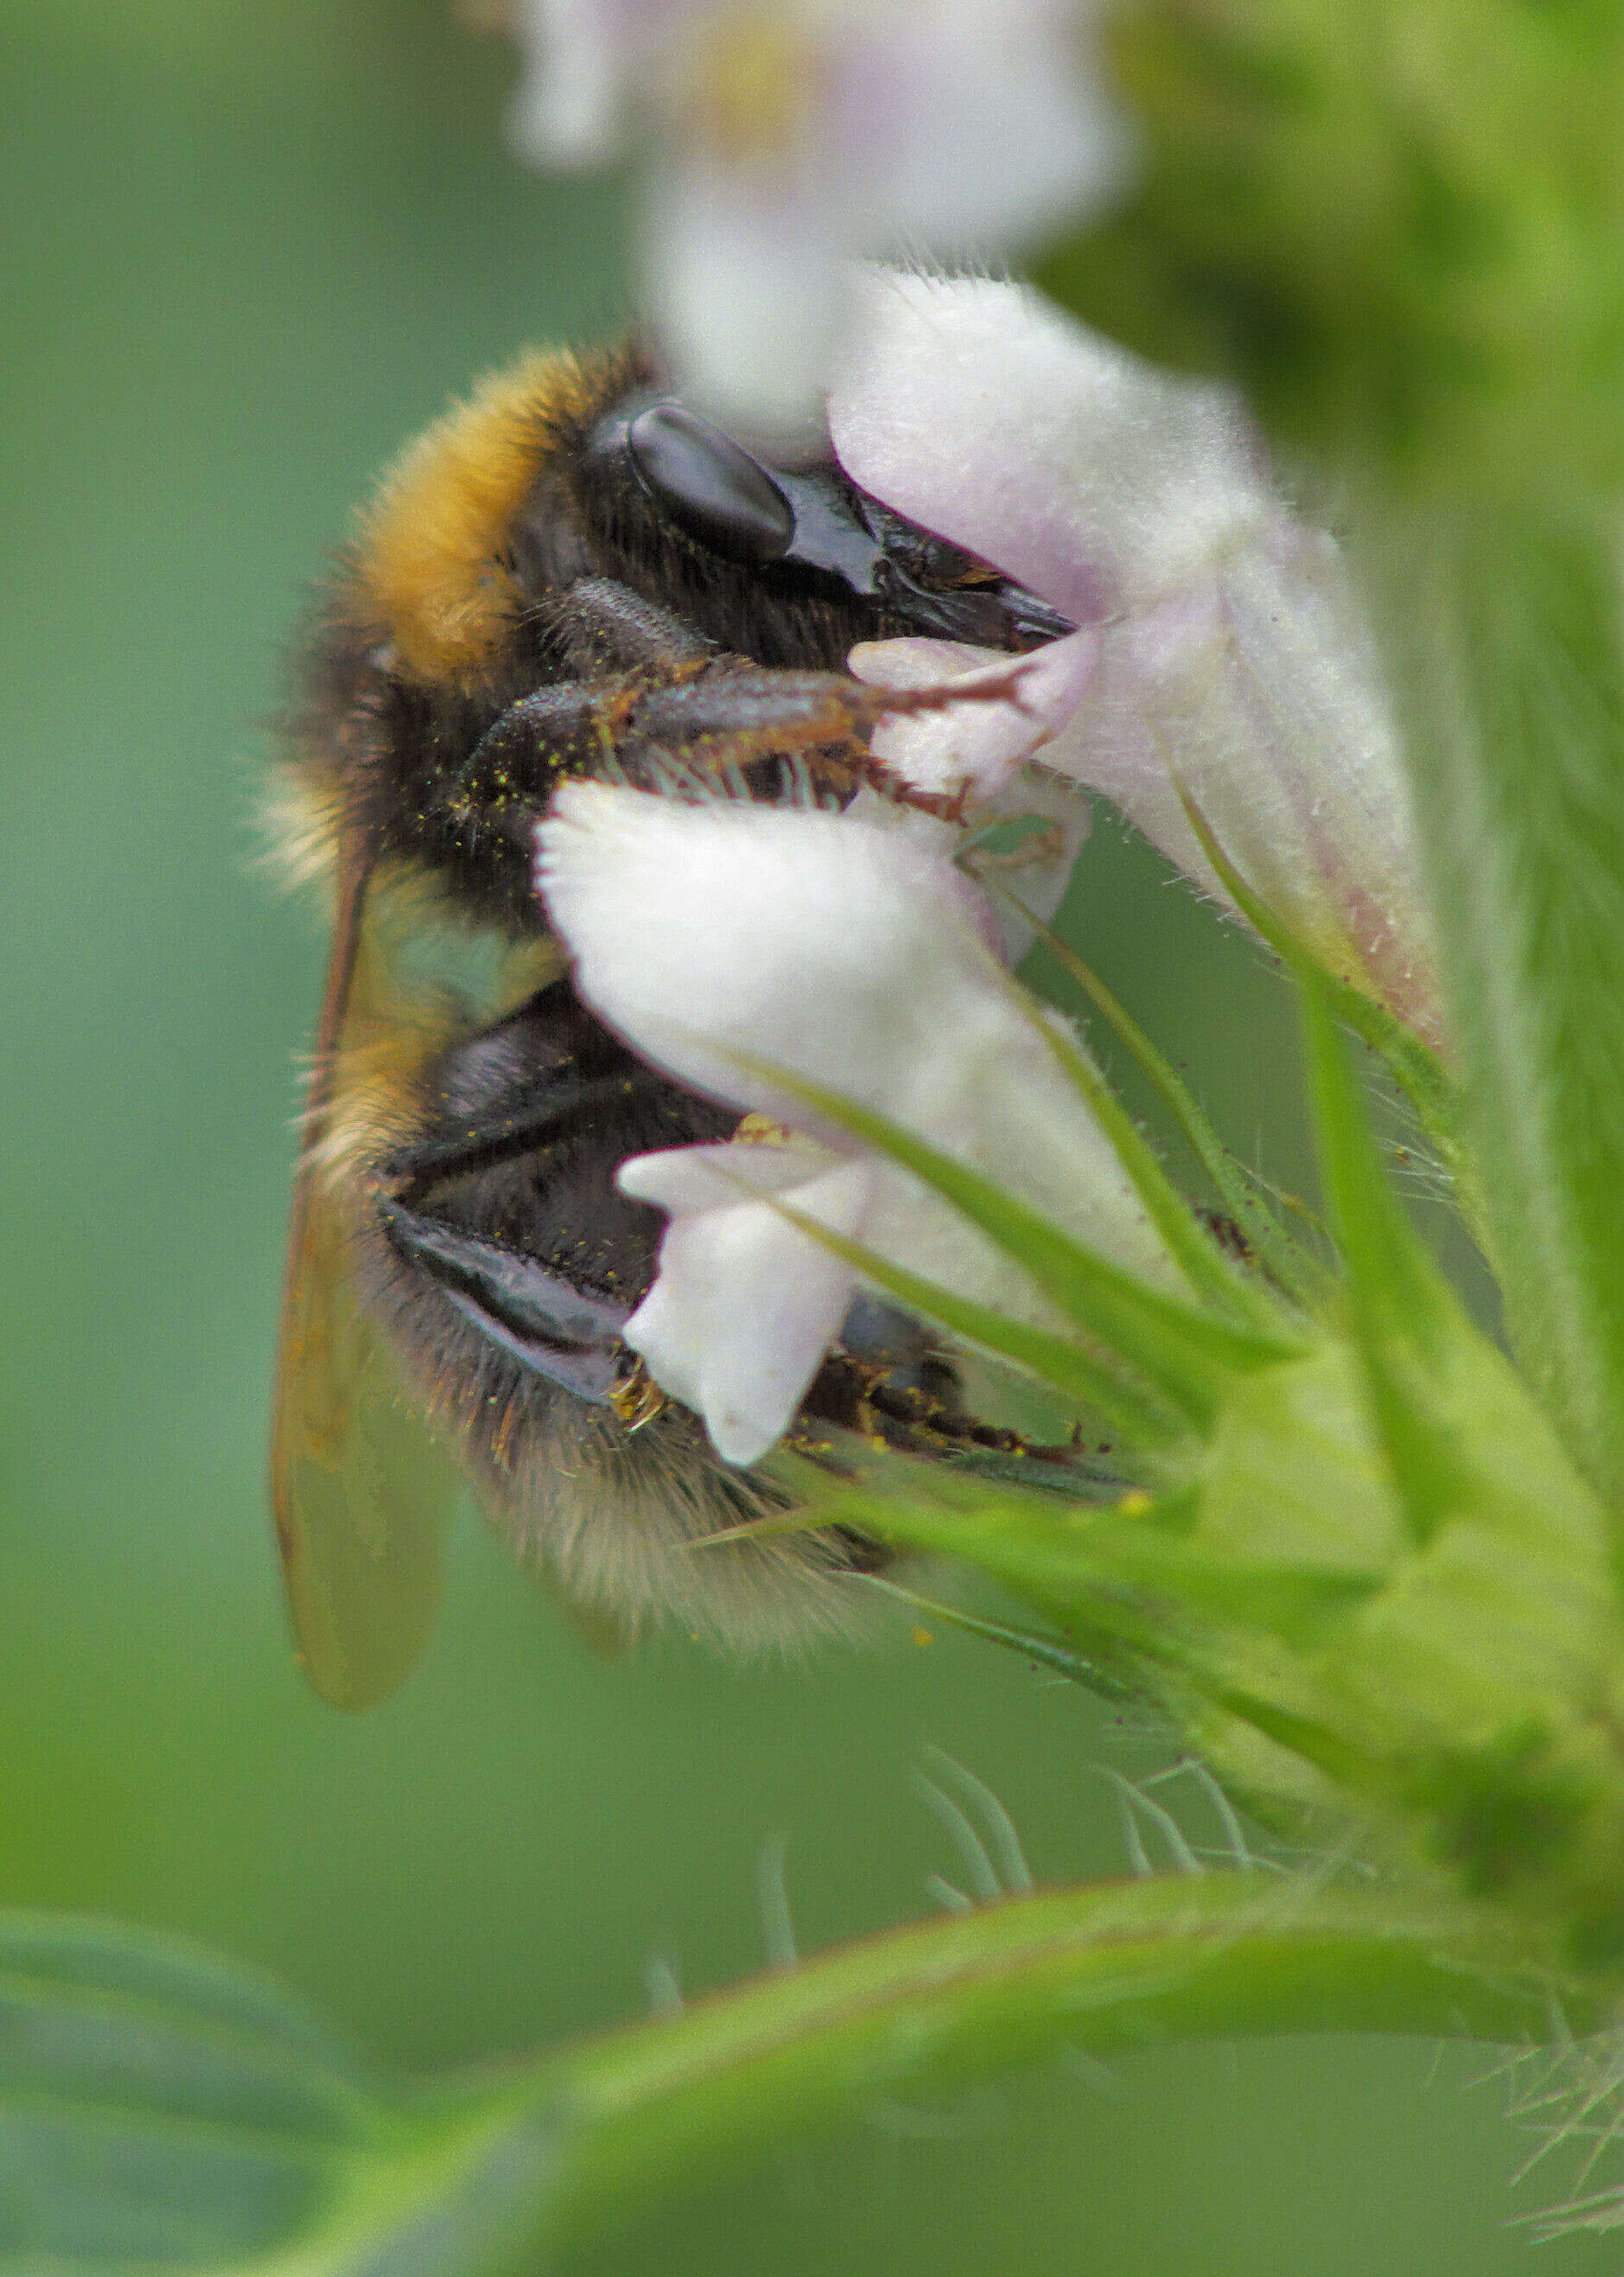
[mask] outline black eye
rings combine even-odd
[[[656,404],[636,415],[626,430],[626,446],[634,468],[646,492],[679,527],[716,551],[744,561],[772,560],[784,556],[794,537],[795,517],[787,499],[766,471],[725,433],[677,404]]]

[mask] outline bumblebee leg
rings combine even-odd
[[[844,675],[760,667],[719,655],[606,682],[571,681],[547,685],[515,701],[489,726],[459,766],[426,766],[392,816],[389,851],[414,854],[449,873],[474,903],[495,904],[517,918],[530,910],[534,831],[559,782],[581,777],[624,782],[634,788],[702,796],[720,784],[737,796],[774,799],[804,795],[803,783],[842,801],[868,766],[867,735],[886,701]]]
[[[527,808],[528,822],[561,780],[582,776],[619,776],[640,785],[672,763],[714,768],[817,750],[841,752],[855,766],[886,700],[844,674],[755,666],[729,657],[716,657],[661,675],[629,674],[616,682],[557,682],[517,700],[486,732],[445,787],[449,801],[498,820],[513,803]]]
[[[583,578],[566,589],[550,613],[550,629],[563,643],[570,673],[585,680],[631,673],[673,672],[702,665],[717,654],[717,644],[672,610],[648,600],[611,578]]]
[[[498,1024],[451,1043],[425,1078],[420,1125],[410,1145],[370,1164],[367,1177],[380,1231],[413,1280],[428,1282],[482,1337],[530,1372],[634,1421],[649,1404],[619,1333],[653,1281],[661,1227],[658,1213],[618,1192],[614,1172],[631,1154],[724,1137],[737,1119],[731,1111],[688,1095],[637,1059],[558,980]]]
[[[673,762],[711,773],[732,768],[743,769],[764,760],[816,756],[844,774],[848,789],[866,761],[868,738],[886,704],[884,697],[846,676],[822,672],[758,667],[723,657],[701,672],[649,689],[641,696],[624,723],[616,754],[626,772]]]
[[[628,1363],[618,1333],[633,1308],[583,1291],[531,1256],[450,1226],[427,1215],[383,1199],[377,1205],[383,1232],[398,1256],[439,1283],[459,1312],[485,1336],[527,1368],[594,1405],[610,1405]]]

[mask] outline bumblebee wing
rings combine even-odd
[[[304,1120],[284,1300],[271,1451],[271,1501],[292,1624],[300,1663],[315,1690],[334,1706],[358,1711],[382,1702],[396,1690],[425,1649],[433,1629],[441,1587],[440,1545],[444,1519],[458,1491],[456,1474],[406,1401],[394,1355],[374,1331],[353,1290],[345,1224],[311,1158],[324,1132],[334,1061],[351,1018],[365,1011],[355,989],[358,941],[367,878],[358,873],[342,882],[333,955],[318,1032],[316,1067]]]
[[[300,1663],[315,1690],[333,1705],[356,1711],[378,1704],[396,1690],[425,1649],[432,1633],[440,1592],[440,1542],[444,1517],[457,1490],[454,1476],[404,1400],[397,1364],[361,1313],[348,1279],[344,1230],[330,1203],[318,1192],[307,1199],[301,1239],[290,1264],[273,1436],[272,1503],[290,1615]]]

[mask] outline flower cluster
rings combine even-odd
[[[1234,880],[1301,950],[1437,1042],[1439,1014],[1411,845],[1408,798],[1379,679],[1332,539],[1292,516],[1271,483],[1257,440],[1229,393],[1155,373],[1014,286],[869,271],[859,282],[864,330],[827,407],[831,437],[846,471],[880,501],[983,556],[1076,625],[1011,672],[1009,658],[926,639],[875,643],[853,653],[853,671],[884,687],[943,682],[978,699],[894,715],[875,738],[890,771],[913,788],[955,795],[960,826],[868,796],[845,812],[678,803],[602,784],[567,788],[540,832],[536,880],[586,1000],[645,1057],[747,1118],[733,1141],[635,1159],[621,1184],[669,1214],[658,1280],[626,1330],[658,1383],[699,1412],[725,1458],[754,1460],[784,1432],[854,1296],[854,1269],[816,1238],[819,1227],[1008,1315],[1043,1321],[1043,1301],[941,1198],[806,1103],[807,1088],[835,1092],[998,1183],[1062,1230],[1156,1285],[1180,1280],[1125,1168],[1057,1054],[1057,1032],[1009,977],[1010,943],[957,855],[988,818],[1044,808],[1066,818],[1041,898],[1052,901],[1080,842],[1078,789],[1106,794],[1208,893],[1222,894],[1189,819],[1197,811]]]
[[[642,301],[687,397],[712,414],[763,430],[815,423],[853,312],[848,260],[855,253],[987,260],[1097,203],[1126,179],[1131,138],[1097,86],[1086,35],[1094,8],[1068,0],[521,0],[514,13],[526,69],[511,123],[520,152],[546,166],[596,163],[634,151],[642,160]]]

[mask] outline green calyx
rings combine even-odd
[[[895,1542],[970,1561],[1038,1611],[1078,1655],[1080,1672],[1149,1693],[1237,1796],[1266,1823],[1299,1838],[1352,1828],[1365,1855],[1448,1878],[1462,1894],[1509,1906],[1555,1963],[1603,1950],[1624,1877],[1624,1635],[1611,1588],[1606,1533],[1597,1504],[1499,1354],[1461,1318],[1436,1347],[1433,1372],[1409,1382],[1406,1396],[1455,1458],[1435,1523],[1423,1528],[1355,1339],[1327,1334],[1310,1352],[1238,1379],[1188,1483],[1159,1499],[1132,1491],[1113,1504],[1066,1505],[1029,1493],[884,1474],[820,1503],[818,1518],[856,1519]]]
[[[1624,1639],[1606,1513],[1532,1393],[1461,1307],[1410,1228],[1382,1169],[1339,1028],[1336,991],[1288,946],[1301,986],[1326,1208],[1343,1267],[1306,1317],[1256,1278],[1254,1317],[1245,1330],[1208,1321],[1202,1306],[1122,1306],[1117,1284],[1066,1279],[1063,1255],[1018,1213],[998,1222],[988,1191],[872,1123],[866,1135],[898,1151],[1067,1300],[1102,1378],[1121,1356],[1142,1378],[1177,1354],[1203,1389],[1169,1429],[1165,1408],[1147,1409],[1137,1451],[1142,1485],[1105,1504],[884,1464],[839,1489],[820,1489],[808,1519],[846,1524],[974,1564],[1043,1613],[1085,1678],[1148,1693],[1218,1775],[1267,1824],[1322,1842],[1334,1828],[1371,1858],[1444,1879],[1463,1895],[1508,1908],[1552,1966],[1624,1952],[1616,1893],[1624,1884]],[[1135,1417],[1123,1414],[1127,1461],[1135,1464]]]

